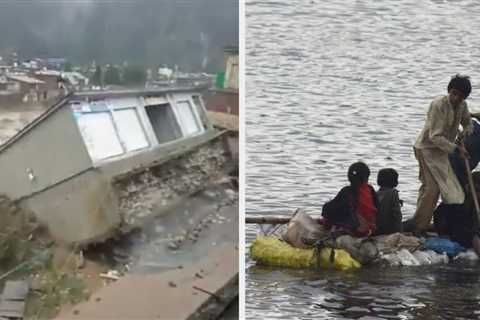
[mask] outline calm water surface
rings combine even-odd
[[[412,146],[423,124],[426,110],[432,98],[445,93],[450,76],[456,73],[468,74],[472,77],[473,91],[468,101],[471,110],[480,113],[480,1],[374,1],[293,0],[289,1],[246,1],[246,88],[247,214],[289,214],[296,208],[305,208],[309,214],[319,214],[322,205],[347,183],[346,170],[353,161],[364,160],[372,169],[371,184],[375,183],[376,173],[383,167],[394,167],[400,174],[400,193],[405,202],[404,218],[412,216],[419,184],[417,180],[418,170]],[[480,318],[480,266],[460,264],[427,268],[365,269],[353,274],[299,271],[259,268],[247,256],[246,293],[246,316],[251,319],[329,319],[333,318],[396,319]],[[257,227],[250,225],[247,229],[247,247],[258,233]]]

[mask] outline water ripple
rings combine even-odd
[[[468,102],[473,111],[479,112],[480,66],[480,18],[480,2],[471,0],[342,1],[301,0],[273,1],[247,1],[246,8],[246,162],[246,197],[248,214],[271,212],[289,214],[299,207],[306,208],[308,213],[318,214],[323,204],[347,183],[346,170],[353,161],[364,160],[370,165],[374,182],[378,170],[386,166],[396,168],[400,175],[399,193],[405,202],[403,210],[405,218],[413,214],[419,185],[417,180],[418,170],[412,146],[423,124],[427,107],[432,98],[444,93],[449,77],[456,73],[470,74],[473,81],[473,92]],[[315,273],[273,270],[254,267],[248,257],[246,313],[249,318],[280,319],[316,319],[349,318],[369,319],[460,318],[479,319],[478,268],[454,265],[433,269],[363,270],[357,274]],[[247,247],[258,231],[256,226],[247,226]]]

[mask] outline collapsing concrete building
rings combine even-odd
[[[214,130],[207,117],[200,92],[193,88],[169,88],[160,90],[93,92],[72,93],[48,109],[0,147],[0,191],[15,201],[23,208],[33,211],[39,220],[55,238],[68,242],[85,243],[101,240],[111,235],[121,226],[133,226],[142,223],[145,217],[167,210],[183,197],[201,190],[212,176],[230,170],[230,155],[225,145],[223,133]]]

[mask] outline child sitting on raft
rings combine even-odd
[[[397,171],[391,168],[384,168],[379,171],[377,178],[377,184],[379,185],[379,189],[376,194],[379,202],[377,221],[377,234],[390,234],[398,232],[402,232],[402,214],[401,210],[402,202],[399,198],[399,194],[396,188],[398,184],[398,175]]]
[[[359,237],[369,236],[375,234],[376,230],[376,222],[378,209],[378,202],[376,194],[372,186],[368,184],[368,180],[370,173],[369,167],[364,162],[356,162],[349,167],[348,172],[348,178],[350,185],[341,189],[334,199],[326,203],[323,207],[322,214],[325,226],[334,232],[344,233]]]

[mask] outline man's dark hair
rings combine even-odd
[[[377,179],[377,183],[380,187],[395,188],[398,184],[398,176],[399,176],[396,170],[392,168],[383,168],[385,169],[381,169],[378,173]]]
[[[464,94],[465,98],[466,99],[470,94],[472,89],[470,80],[469,76],[462,76],[458,74],[451,78],[451,79],[448,85],[447,90],[449,93],[450,89],[454,89],[458,90]]]
[[[348,170],[348,179],[350,182],[352,186],[357,186],[362,183],[367,182],[370,174],[370,170],[369,168],[365,163],[361,162],[356,162],[351,165]]]

